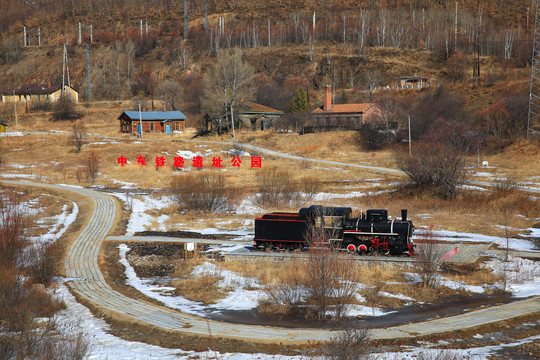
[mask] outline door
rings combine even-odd
[[[166,125],[166,133],[169,134],[171,133],[170,129],[170,125],[168,122]]]

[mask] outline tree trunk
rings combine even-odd
[[[184,41],[187,41],[188,39],[188,17],[187,0],[184,0]]]
[[[233,139],[235,139],[235,133],[234,116],[234,99],[231,103],[231,119],[233,134]]]

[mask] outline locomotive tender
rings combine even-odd
[[[314,205],[308,208],[303,208],[297,213],[277,212],[266,214],[259,218],[255,219],[255,233],[254,244],[256,248],[288,249],[305,248],[312,246],[320,246],[320,242],[324,241],[325,245],[355,253],[364,253],[377,252],[385,254],[400,255],[405,254],[412,255],[414,251],[414,244],[411,238],[414,227],[411,221],[407,220],[407,210],[401,210],[401,220],[389,219],[387,210],[381,209],[368,209],[365,214],[361,212],[360,217],[352,218],[352,209],[347,207],[342,208],[334,207],[323,207],[319,205]]]

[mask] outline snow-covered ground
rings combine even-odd
[[[62,236],[72,223],[76,220],[78,212],[78,207],[76,203],[72,202],[72,208],[69,212],[69,206],[65,203],[62,208],[62,213],[51,217],[46,218],[42,218],[36,221],[37,224],[43,225],[50,224],[47,228],[47,233],[41,236],[40,237],[39,241],[46,242],[53,242],[57,240]]]
[[[536,249],[533,241],[524,239],[508,238],[471,233],[458,232],[445,230],[431,230],[426,232],[418,229],[413,236],[413,241],[427,237],[434,240],[454,242],[473,242],[492,243],[497,245],[502,249],[506,249],[508,239],[508,248],[512,250],[523,251],[535,251]],[[538,236],[538,229],[531,228],[522,230],[532,232],[528,237]]]
[[[147,230],[147,226],[155,223],[157,227],[150,230],[163,231],[168,231],[165,223],[170,217],[161,213],[157,218],[149,214],[152,212],[158,212],[162,209],[174,204],[173,198],[168,196],[163,196],[156,198],[150,195],[139,195],[129,194],[111,193],[124,202],[127,208],[132,210],[126,231],[126,235],[131,236],[137,232]]]
[[[60,323],[76,323],[85,331],[92,344],[88,359],[185,359],[217,357],[231,359],[298,359],[307,357],[291,357],[260,354],[233,354],[199,353],[177,349],[167,349],[142,343],[123,340],[107,333],[108,325],[103,321],[94,317],[87,308],[78,303],[64,286],[60,285],[58,293],[67,304],[67,308],[58,314],[57,319]],[[260,300],[265,299],[266,295],[255,278],[246,278],[232,272],[220,269],[214,264],[208,262],[193,269],[193,276],[211,274],[223,277],[217,285],[225,289],[234,288],[224,299],[215,304],[206,306],[179,296],[173,296],[172,288],[154,284],[154,279],[139,279],[125,257],[128,250],[127,245],[120,245],[121,262],[125,269],[129,284],[146,295],[155,298],[166,305],[184,312],[200,316],[224,310],[247,310],[255,308]],[[540,266],[533,261],[512,257],[507,264],[499,259],[492,259],[486,265],[498,273],[504,273],[507,280],[501,285],[517,297],[526,297],[540,294]],[[133,211],[128,223],[127,236],[146,229],[146,225],[153,223],[157,226],[157,230],[167,230],[166,221],[169,217],[158,214],[161,209],[174,203],[171,197],[155,198],[149,195],[139,195],[131,200],[126,198],[123,193],[117,196],[124,202],[129,201]],[[68,205],[63,206],[62,213],[46,219],[42,219],[37,223],[47,227],[47,233],[42,237],[42,241],[53,241],[59,238],[76,218],[79,209],[74,202],[70,211]],[[448,241],[481,242],[495,243],[502,248],[506,247],[506,238],[467,233],[461,233],[442,230],[435,232],[435,239]],[[528,342],[538,341],[539,335],[513,343],[463,350],[448,350],[449,353],[476,359],[484,359],[499,350]],[[533,242],[526,237],[540,237],[540,229],[522,229],[529,234],[523,234],[524,239],[509,239],[509,248],[516,250],[530,251],[534,249]],[[403,352],[378,354],[374,359],[415,359],[425,348],[411,348]],[[381,309],[360,305],[354,305],[348,309],[350,315],[381,316],[388,313]],[[472,286],[440,277],[441,285],[456,289],[462,288],[472,292],[480,293],[484,291],[483,286]],[[246,221],[240,230],[225,233],[236,233],[240,239],[248,240],[252,235],[252,222]],[[254,205],[253,199],[245,199],[236,213],[245,213],[260,212],[261,209]],[[383,296],[396,297],[412,305],[415,300],[398,293],[384,293]],[[211,251],[230,251],[243,244],[235,246],[212,246]],[[342,197],[342,194],[320,193],[320,197],[326,199]],[[201,233],[223,233],[224,231],[213,228],[207,228]],[[416,274],[411,274],[410,281],[417,281]],[[122,183],[123,187],[128,188],[134,184]],[[437,344],[426,344],[426,347],[437,347]],[[358,196],[365,194],[358,192]],[[362,297],[358,295],[360,302]]]
[[[85,338],[90,344],[90,349],[87,359],[92,360],[103,360],[126,359],[141,360],[145,359],[166,360],[181,360],[220,358],[235,360],[274,359],[301,360],[301,356],[291,357],[274,355],[260,354],[228,353],[220,353],[211,351],[203,352],[185,351],[181,349],[169,349],[144,343],[124,340],[107,332],[110,328],[106,322],[93,316],[91,312],[84,306],[78,303],[65,285],[60,285],[57,290],[57,295],[66,303],[66,309],[59,312],[56,316],[56,322],[60,324],[77,324],[80,329],[85,333]]]

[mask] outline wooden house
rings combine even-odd
[[[0,122],[0,133],[5,133],[7,129],[6,128],[8,125],[4,123]]]
[[[239,119],[242,127],[247,128],[254,131],[259,130],[266,130],[274,127],[275,122],[279,119],[283,112],[279,110],[259,104],[248,101],[241,100],[239,107]]]
[[[170,134],[174,131],[184,131],[185,127],[186,116],[181,111],[124,111],[118,118],[120,121],[120,133],[140,133],[140,126],[142,123],[142,132],[158,132]]]
[[[45,84],[27,84],[20,88],[1,91],[2,102],[26,102],[30,103],[35,102],[37,103],[42,102],[53,102],[59,100],[62,95],[62,84],[54,84],[49,83]],[[78,102],[78,91],[68,85],[64,85],[64,95],[76,103]]]
[[[363,124],[370,122],[380,121],[384,114],[384,110],[378,105],[374,103],[340,104],[332,104],[332,99],[331,86],[327,86],[325,90],[323,104],[312,112],[313,120],[313,124],[312,128],[317,128],[320,130],[329,130],[334,128],[349,129],[357,129]]]

